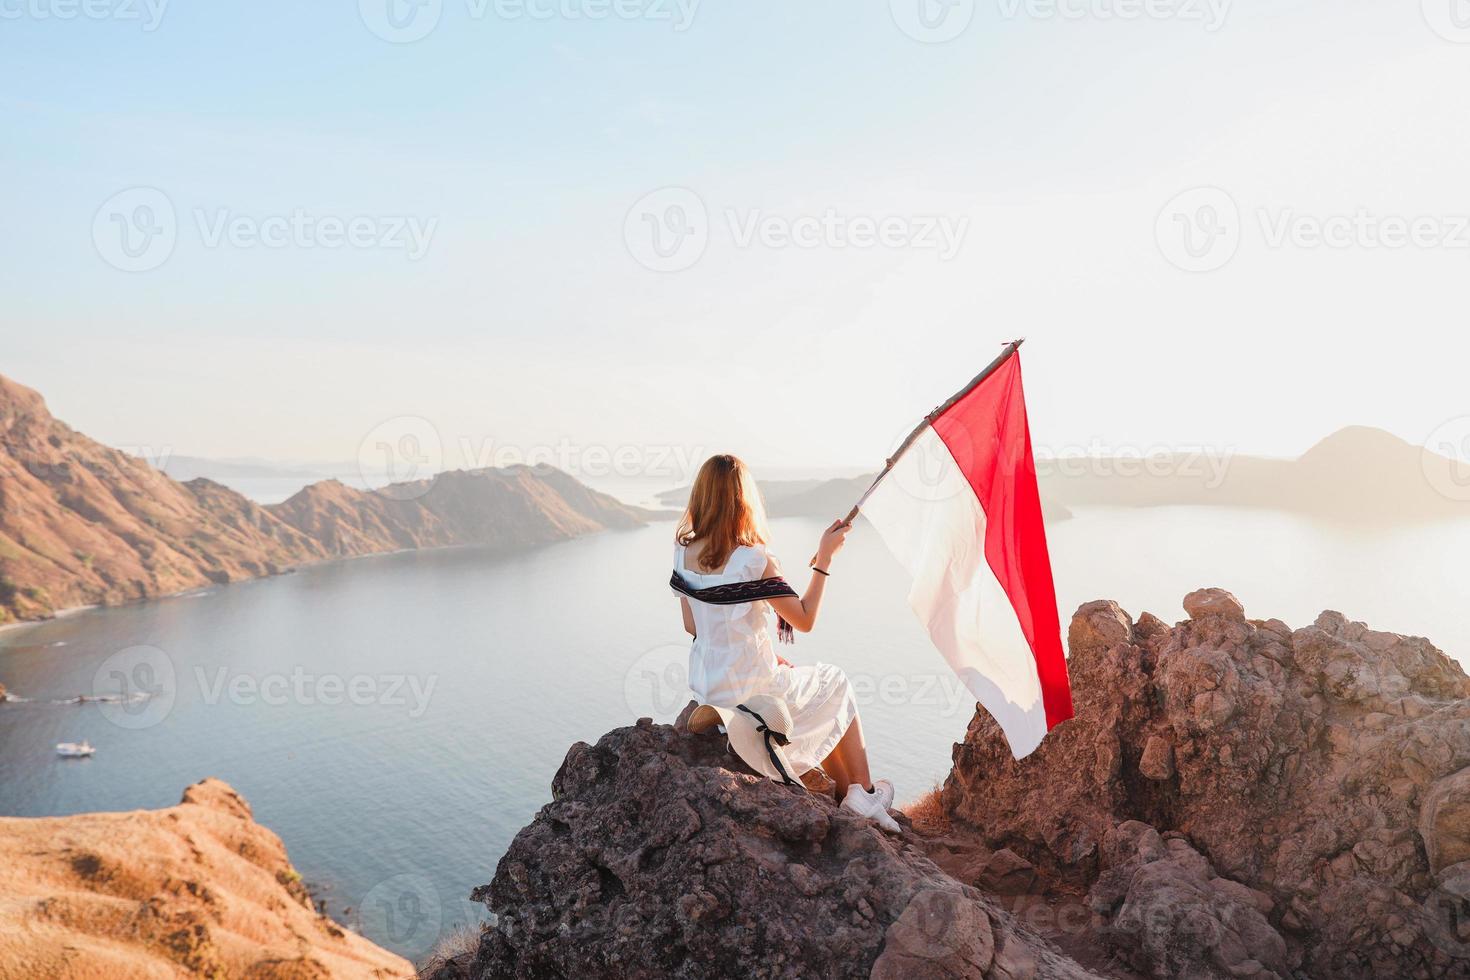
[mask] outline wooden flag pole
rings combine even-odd
[[[911,431],[891,457],[887,459],[885,465],[842,522],[849,524],[857,517],[863,505],[902,455],[928,426],[941,415],[989,377],[1015,353],[1024,341],[1024,337],[1008,342],[1001,353],[963,388],[931,412]]]

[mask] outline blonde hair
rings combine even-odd
[[[687,507],[677,529],[676,540],[685,547],[700,541],[702,548],[696,562],[705,572],[717,572],[724,567],[735,547],[765,544],[769,537],[764,506],[760,492],[747,466],[734,455],[723,454],[711,457],[701,467],[692,486]]]

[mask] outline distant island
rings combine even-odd
[[[1048,522],[1072,517],[1070,508],[1081,506],[1206,506],[1275,509],[1323,519],[1378,524],[1470,518],[1470,466],[1412,445],[1385,431],[1356,425],[1333,433],[1296,459],[1279,459],[1226,452],[1164,453],[1141,456],[1080,456],[1037,459],[1038,481]],[[874,478],[869,474],[844,479],[761,481],[770,516],[832,518],[845,514]],[[688,488],[676,488],[660,494],[657,501],[666,506],[683,506]]]
[[[224,485],[202,477],[179,483],[142,459],[102,445],[53,418],[39,393],[0,375],[0,622],[41,619],[71,607],[109,605],[282,572],[309,563],[402,550],[468,545],[510,549],[549,543],[603,530],[639,527],[656,515],[593,490],[554,468],[520,466],[445,472],[420,483],[394,485],[387,493],[358,490],[333,479],[312,484],[281,503],[263,506]]]
[[[1240,454],[1163,454],[1146,459],[1051,460],[1039,467],[1043,492],[1066,504],[1133,506],[1194,505],[1262,508],[1288,511],[1318,518],[1377,524],[1470,518],[1470,467],[1373,427],[1350,426],[1329,435],[1296,459],[1280,459]]]

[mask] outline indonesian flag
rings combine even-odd
[[[1004,732],[1017,760],[1030,754],[1053,727],[1074,715],[1024,400],[1019,357],[1013,350],[984,380],[931,418],[862,505],[862,511],[913,578],[908,602],[945,659]]]

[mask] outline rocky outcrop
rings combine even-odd
[[[1087,889],[1099,934],[1138,970],[1160,977],[1414,977],[1470,975],[1470,741],[1470,679],[1425,639],[1377,632],[1329,611],[1309,627],[1293,630],[1280,621],[1249,620],[1236,597],[1212,588],[1185,598],[1190,619],[1171,628],[1145,612],[1136,622],[1112,601],[1085,604],[1070,623],[1070,664],[1077,714],[1027,759],[1015,762],[994,722],[982,712],[972,722],[941,797],[951,819],[993,848],[1008,848],[1037,867],[1045,889]]]
[[[492,882],[474,893],[497,917],[474,954],[438,967],[438,978],[709,977],[1063,978],[1095,976],[1017,923],[990,898],[941,872],[912,833],[894,840],[815,793],[783,787],[745,772],[717,735],[682,735],[644,719],[638,726],[614,730],[594,745],[573,745],[553,783],[553,799],[516,838],[499,864]]]
[[[211,779],[188,787],[180,804],[163,810],[88,814],[54,818],[0,818],[0,976],[72,980],[188,976],[291,980],[326,978],[385,980],[413,975],[411,964],[315,912],[278,836],[253,821],[249,805],[227,784]]]
[[[140,458],[101,445],[54,419],[37,393],[0,376],[0,621],[43,618],[71,606],[118,603],[270,574],[324,559],[448,545],[472,545],[511,548],[548,543],[600,530],[639,526],[650,514],[589,489],[566,474],[546,466],[446,472],[424,483],[396,485],[381,493],[362,492],[333,480],[314,484],[283,503],[262,507],[227,487],[202,477],[179,484]]]
[[[435,980],[588,976],[941,977],[1376,978],[1470,977],[1470,677],[1425,639],[1377,632],[1330,611],[1304,629],[1248,618],[1240,600],[1220,589],[1202,589],[1184,598],[1190,619],[1171,627],[1145,612],[1136,622],[1112,601],[1085,604],[1070,622],[1070,667],[1077,713],[1026,760],[1014,760],[997,726],[982,710],[972,722],[936,806],[926,804],[925,831],[890,838],[841,812],[823,794],[788,790],[744,772],[717,735],[687,736],[647,721],[571,749],[553,784],[553,799],[517,837],[489,883],[474,894],[496,914],[475,951],[436,966]]]

